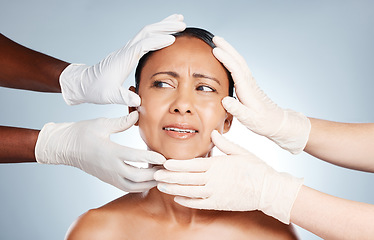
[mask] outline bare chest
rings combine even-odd
[[[133,227],[131,231],[125,231],[126,238],[122,239],[137,240],[151,239],[156,240],[192,240],[190,239],[199,240],[226,240],[228,239],[233,240],[254,239],[259,240],[264,239],[268,240],[275,239],[277,240],[282,239],[295,239],[291,237],[286,237],[281,234],[280,235],[270,231],[263,231],[264,229],[257,228],[251,229],[252,228],[244,229],[228,224],[193,225],[186,227],[175,225],[153,223],[148,225],[144,224],[140,227]]]

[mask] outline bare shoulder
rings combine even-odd
[[[225,226],[231,226],[235,228],[235,232],[240,236],[239,239],[264,239],[268,240],[272,239],[279,240],[294,240],[298,238],[296,231],[293,225],[284,224],[277,220],[258,211],[253,211],[249,212],[227,212],[222,214],[224,214],[223,218]]]
[[[131,219],[135,217],[135,213],[133,206],[133,199],[137,198],[136,194],[128,194],[117,199],[96,209],[92,209],[81,215],[70,227],[66,235],[65,240],[77,240],[88,239],[92,240],[99,239],[120,239],[119,232],[124,238],[123,233],[127,231],[124,228]]]
[[[242,214],[248,219],[250,219],[250,221],[253,225],[252,226],[256,228],[255,232],[266,239],[275,239],[279,240],[284,239],[294,240],[299,239],[296,230],[292,224],[288,225],[281,222],[274,218],[264,214],[264,213],[257,211],[246,213]],[[253,232],[253,227],[252,230]]]
[[[79,217],[70,227],[68,231],[65,240],[90,239],[94,240],[97,239],[103,239],[102,237],[106,235],[108,231],[110,233],[109,229],[105,227],[107,221],[101,216],[106,216],[98,209],[94,209],[88,211]]]

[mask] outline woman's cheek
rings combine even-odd
[[[224,123],[226,116],[226,112],[220,102],[216,101],[205,101],[205,103],[201,108],[201,113],[203,117],[206,127],[210,130],[218,130],[221,134],[222,132],[224,127]]]

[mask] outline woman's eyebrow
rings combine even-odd
[[[198,78],[204,78],[212,80],[216,82],[220,85],[221,85],[219,81],[219,80],[216,79],[216,78],[203,74],[198,73],[194,73],[193,76],[193,77]]]
[[[167,71],[163,72],[158,72],[152,75],[151,77],[153,77],[157,75],[164,74],[169,75],[175,78],[178,78],[179,76],[179,74],[175,72],[171,71]]]
[[[198,73],[193,73],[193,77],[196,78],[202,78],[209,79],[214,81],[218,84],[221,85],[219,80],[215,78],[204,74]],[[151,77],[153,77],[157,75],[160,75],[165,74],[171,76],[175,78],[179,78],[181,76],[177,73],[172,71],[164,71],[162,72],[158,72],[153,74]]]

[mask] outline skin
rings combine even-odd
[[[201,40],[195,38],[179,37],[173,45],[158,51],[153,54],[145,65],[141,75],[139,93],[142,99],[142,104],[138,110],[140,114],[138,123],[141,136],[147,145],[149,149],[159,152],[167,158],[182,159],[209,156],[213,147],[210,138],[211,131],[215,129],[222,133],[228,132],[233,117],[225,112],[221,103],[222,98],[228,95],[228,79],[223,67],[214,57],[211,48]],[[113,201],[97,209],[91,210],[84,214],[72,225],[65,238],[70,240],[81,239],[216,239],[298,239],[293,230],[292,225],[286,225],[258,211],[246,212],[234,212],[199,210],[186,208],[174,202],[174,196],[161,193],[156,187],[147,192],[139,194],[128,194]],[[198,133],[179,133],[166,131],[164,126],[194,129]],[[212,77],[220,83],[213,81]],[[213,93],[210,88],[215,89]]]
[[[0,129],[0,163],[12,163],[31,162],[35,162],[35,155],[34,151],[38,136],[39,130],[26,129],[13,127],[7,127],[1,126]]]
[[[144,68],[141,75],[141,83],[139,87],[139,93],[143,103],[139,108],[139,124],[140,134],[150,150],[162,153],[166,158],[185,159],[196,157],[205,157],[213,146],[210,139],[211,132],[215,129],[224,134],[229,130],[232,120],[232,115],[226,113],[220,102],[228,93],[228,80],[226,72],[219,62],[212,56],[210,47],[197,38],[178,38],[178,43],[172,48],[167,48],[154,54]],[[174,131],[166,131],[164,127],[172,127],[196,130],[198,133],[188,134],[178,133]],[[197,44],[189,44],[194,41]],[[165,58],[165,56],[174,56]],[[184,46],[183,48],[177,46]]]
[[[302,186],[296,199],[291,212],[291,222],[311,232],[324,239],[337,239],[341,240],[360,239],[373,239],[374,233],[374,229],[373,225],[374,221],[374,206],[370,204],[353,201],[340,198],[326,194],[305,186]]]
[[[30,49],[23,46],[15,42],[0,34],[0,86],[4,87],[45,92],[61,92],[59,81],[60,73],[70,64],[60,60]],[[39,132],[38,130],[0,126],[0,163],[8,163],[35,162],[34,150]]]
[[[306,152],[318,158],[333,164],[344,167],[369,172],[374,172],[374,159],[373,161],[374,151],[373,145],[374,139],[374,123],[343,123],[317,119],[309,118],[311,123],[311,130],[307,145],[304,150]]]
[[[325,239],[372,239],[374,235],[374,205],[335,197],[315,190],[306,186],[302,186],[291,211],[291,221],[301,227]],[[370,172],[374,172],[374,163],[373,159],[374,153],[373,143],[374,139],[374,123],[342,123],[310,118],[311,124],[311,130],[307,145],[304,151],[318,158],[333,164],[344,167],[359,170]]]
[[[60,60],[25,47],[15,42],[0,34],[0,86],[4,87],[36,91],[45,92],[61,92],[59,81],[59,77],[61,73],[69,64],[69,63]]]

